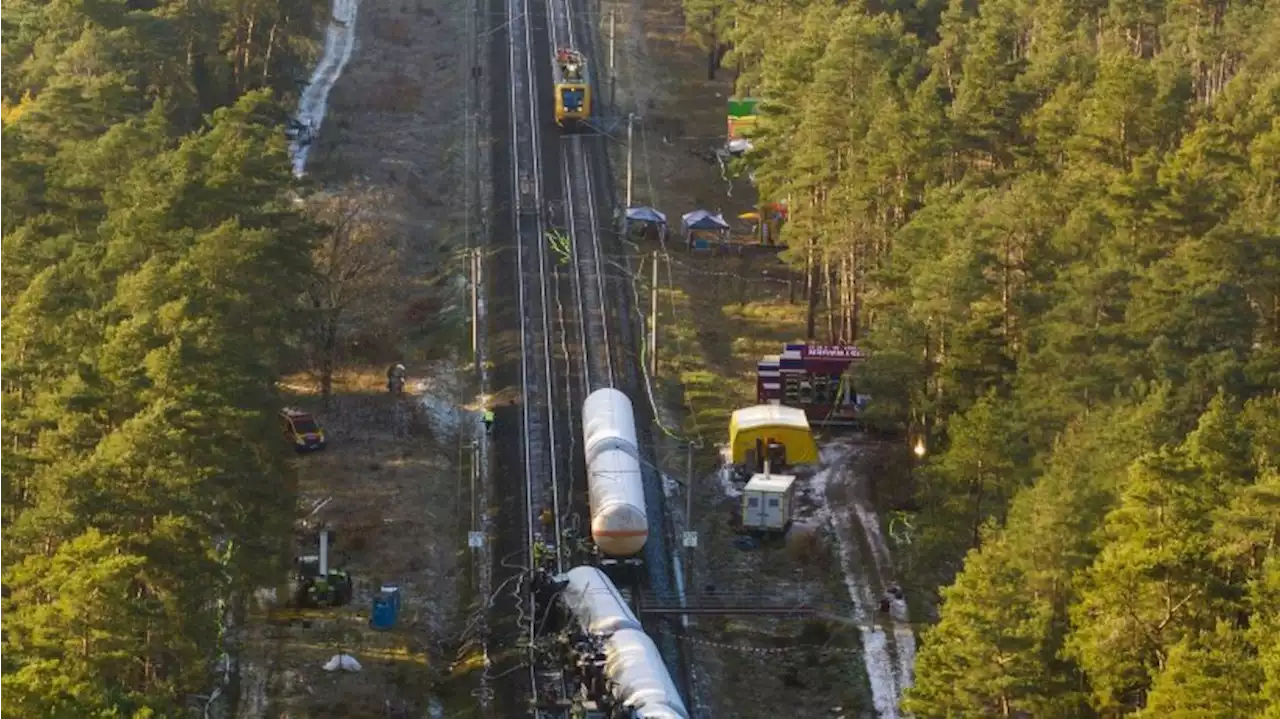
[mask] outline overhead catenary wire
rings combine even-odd
[[[653,352],[642,332],[639,341],[642,360],[638,363],[647,398],[651,408],[655,424],[664,435],[681,442],[693,444],[694,440],[667,426],[662,420],[662,413],[653,391],[652,380],[647,368],[648,364],[647,359],[648,352]],[[658,195],[653,186],[651,164],[643,121],[640,128],[642,148],[642,157],[647,191],[650,204],[658,204]],[[630,275],[636,316],[643,325],[645,319],[640,300],[638,285],[639,280],[638,273],[632,273],[624,269],[624,275]],[[629,86],[636,87],[632,61],[624,62]],[[631,53],[623,53],[623,59],[634,59]],[[699,436],[695,446],[701,447],[703,443]]]

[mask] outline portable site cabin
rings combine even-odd
[[[778,475],[756,474],[744,487],[741,500],[741,520],[743,528],[750,531],[784,532],[791,522],[796,490],[796,477],[791,475]]]
[[[736,410],[732,415],[729,429],[732,464],[751,472],[762,472],[766,458],[774,470],[784,467],[817,463],[818,449],[811,433],[807,417],[803,410],[780,405],[762,404]]]

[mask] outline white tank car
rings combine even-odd
[[[569,582],[562,591],[561,598],[573,615],[584,632],[592,635],[607,636],[621,629],[642,629],[641,625],[611,580],[601,570],[591,566],[579,566],[560,576],[559,580]]]
[[[620,703],[633,709],[633,716],[643,719],[690,719],[687,711],[656,647],[643,631],[639,622],[607,575],[595,567],[581,566],[556,578],[567,583],[560,597],[585,633],[605,638],[605,675],[612,683],[614,695]]]
[[[611,388],[604,388],[591,393],[584,401],[583,410],[584,451],[588,464],[601,451],[608,449],[621,449],[639,458],[633,406],[626,394]]]
[[[607,388],[595,391],[583,403],[583,418],[584,450],[587,469],[592,538],[603,554],[610,557],[629,557],[641,551],[647,541],[648,527],[633,408],[626,395],[616,390]]]
[[[627,628],[616,631],[606,641],[606,657],[605,672],[614,684],[614,696],[624,705],[632,708],[636,717],[647,719],[690,719],[688,712],[667,670],[664,662],[652,640],[642,631]]]

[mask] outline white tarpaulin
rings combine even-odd
[[[362,668],[359,662],[353,656],[345,654],[335,654],[323,666],[324,670],[331,672],[339,670],[354,672],[359,672]]]

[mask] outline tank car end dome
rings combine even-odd
[[[647,540],[648,532],[647,518],[642,510],[630,504],[618,503],[600,508],[595,514],[592,523],[592,536],[602,552],[611,557],[626,557],[638,553],[644,546]]]

